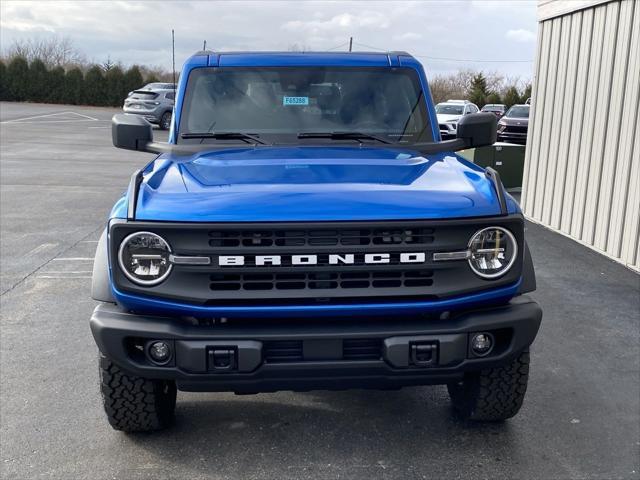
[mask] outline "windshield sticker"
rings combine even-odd
[[[283,96],[283,105],[286,106],[298,105],[307,106],[309,105],[309,97],[299,97]]]

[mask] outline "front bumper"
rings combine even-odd
[[[398,388],[411,385],[443,384],[459,380],[465,372],[500,365],[508,362],[533,342],[540,325],[542,312],[538,304],[526,296],[520,296],[505,305],[459,313],[447,319],[407,317],[365,320],[347,319],[260,321],[231,322],[206,326],[193,325],[177,318],[145,316],[129,313],[112,304],[100,304],[94,311],[90,321],[91,330],[100,351],[125,370],[143,377],[175,380],[179,389],[189,391],[233,391],[237,393],[251,393],[282,390],[338,389],[355,388]],[[495,347],[488,356],[476,358],[469,348],[469,339],[472,332],[488,332],[495,336]],[[166,341],[172,349],[171,359],[164,365],[154,365],[148,354],[147,345],[156,340]]]

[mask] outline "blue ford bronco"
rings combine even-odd
[[[99,302],[89,323],[100,352],[99,366],[104,407],[111,426],[124,432],[162,429],[173,420],[177,391],[229,391],[241,394],[290,390],[369,388],[388,389],[431,384],[447,385],[455,412],[463,418],[484,421],[504,420],[516,414],[523,403],[529,372],[529,349],[543,316],[539,305],[525,294],[535,289],[535,277],[522,214],[515,200],[505,192],[496,170],[479,168],[453,152],[493,144],[496,138],[496,119],[492,113],[469,114],[459,121],[456,138],[442,142],[425,73],[419,62],[407,53],[216,53],[203,50],[187,60],[181,73],[168,143],[154,142],[150,124],[138,116],[119,114],[112,119],[113,144],[119,148],[156,153],[155,159],[133,174],[126,194],[116,202],[97,248],[91,296]]]

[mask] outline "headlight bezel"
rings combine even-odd
[[[494,280],[504,276],[509,272],[514,265],[518,257],[519,251],[518,242],[514,234],[509,229],[502,226],[494,225],[492,226],[484,227],[477,231],[471,236],[467,246],[468,257],[467,262],[474,274],[481,278],[489,280]],[[472,257],[473,253],[472,246],[476,237],[490,230],[498,230],[505,233],[511,244],[513,250],[512,255],[507,265],[498,272],[490,273],[485,273],[477,269],[472,262],[473,258]]]
[[[160,235],[156,233],[148,231],[136,231],[126,236],[119,244],[117,256],[118,265],[121,271],[127,279],[138,286],[149,287],[158,285],[167,279],[173,268],[173,264],[170,260],[170,257],[173,251],[168,241]],[[125,266],[123,259],[124,250],[128,243],[132,238],[141,235],[149,235],[157,238],[165,245],[167,252],[167,260],[168,266],[166,272],[158,278],[150,280],[141,279],[133,275]]]

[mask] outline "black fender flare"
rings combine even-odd
[[[116,303],[112,294],[109,276],[108,244],[107,237],[107,230],[105,229],[98,242],[93,267],[91,296],[94,300],[111,303]]]
[[[535,291],[537,287],[534,267],[531,254],[528,245],[525,240],[524,249],[524,254],[522,276],[522,281],[520,285],[518,293],[522,294],[530,292]]]

